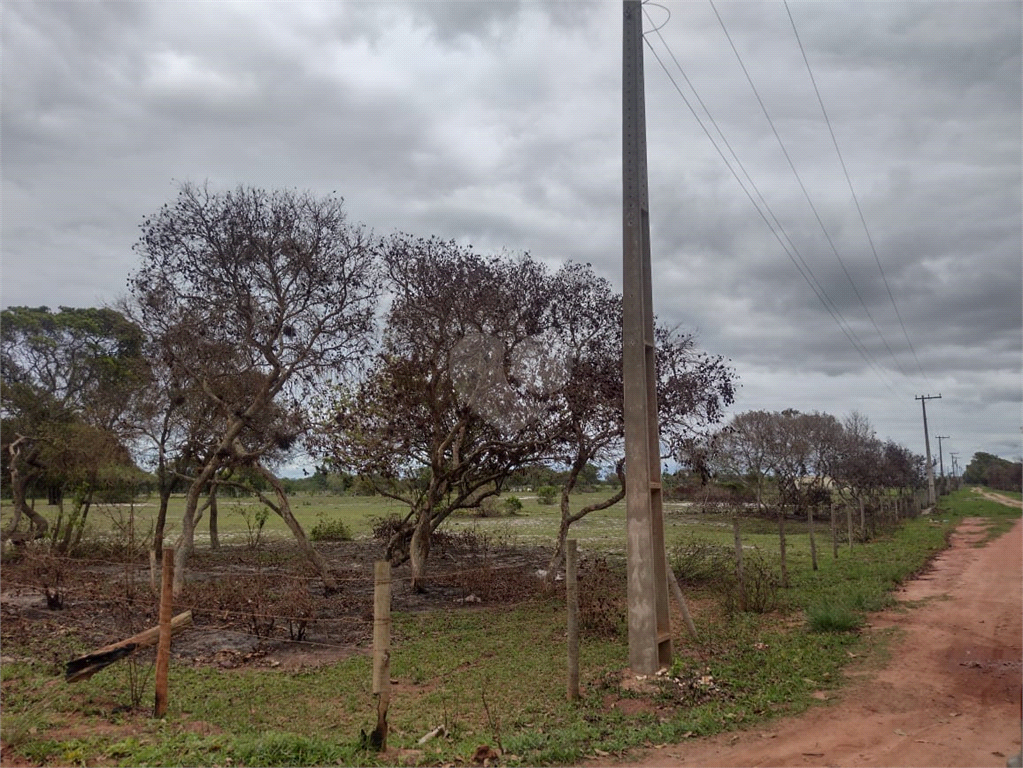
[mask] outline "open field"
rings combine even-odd
[[[675,627],[677,662],[661,682],[638,686],[623,672],[629,652],[622,632],[625,581],[615,555],[624,545],[624,506],[594,514],[574,530],[584,555],[580,592],[590,598],[581,653],[582,701],[570,705],[564,696],[565,622],[563,591],[545,592],[534,573],[556,531],[557,507],[542,507],[523,493],[523,515],[449,521],[450,544],[432,553],[433,582],[427,596],[410,595],[403,567],[395,570],[390,747],[405,751],[379,758],[360,744],[360,731],[374,725],[374,706],[370,692],[371,564],[381,547],[369,538],[373,518],[401,511],[397,506],[373,498],[296,497],[291,503],[308,531],[322,515],[345,519],[357,541],[319,546],[347,585],[340,595],[323,596],[274,520],[267,522],[268,543],[250,549],[245,521],[228,499],[220,503],[221,540],[232,544],[213,554],[201,541],[180,606],[196,611],[196,626],[174,641],[169,716],[159,721],[148,716],[153,691],[148,661],[134,667],[122,661],[82,683],[67,685],[60,677],[66,660],[152,624],[156,606],[144,557],[127,564],[86,557],[63,569],[64,610],[46,611],[39,583],[43,561],[21,551],[3,562],[2,754],[4,764],[297,765],[470,762],[480,744],[502,751],[499,764],[560,764],[742,728],[806,709],[842,686],[847,667],[871,668],[882,662],[891,634],[848,630],[810,631],[814,621],[834,615],[856,618],[891,603],[890,593],[946,545],[946,536],[963,516],[983,516],[996,536],[1020,513],[963,491],[943,499],[940,514],[906,521],[897,531],[832,555],[825,524],[818,529],[820,570],[812,571],[805,525],[788,523],[791,588],[778,590],[775,609],[765,613],[730,613],[714,580],[684,584],[702,639],[698,646]],[[733,536],[728,518],[668,507],[667,541],[730,545]],[[777,559],[778,541],[772,521],[745,520],[744,542],[769,565]],[[117,529],[118,512],[95,515],[96,535]],[[288,640],[302,615],[309,620],[303,643]],[[442,724],[446,734],[419,745],[419,738]],[[136,526],[144,531],[150,507],[140,506]],[[277,617],[273,627],[257,626],[265,614]]]

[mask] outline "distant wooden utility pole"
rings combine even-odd
[[[643,60],[643,16],[641,0],[623,0],[623,70],[622,90],[623,124],[623,359],[626,474],[629,652],[631,669],[638,674],[652,674],[671,663],[672,654],[661,486],[649,226]]]
[[[941,394],[934,396],[927,395],[921,396],[915,396],[915,399],[921,401],[923,416],[923,421],[925,441],[928,487],[928,506],[933,507],[936,502],[935,485],[931,454],[929,442],[926,409],[926,401],[930,399],[941,399]]]

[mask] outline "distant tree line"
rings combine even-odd
[[[963,474],[964,483],[989,486],[994,489],[1019,492],[1023,483],[1023,463],[1009,461],[985,452],[978,452],[973,455]]]

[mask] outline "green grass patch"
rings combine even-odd
[[[848,606],[840,604],[829,604],[827,605],[812,605],[806,611],[807,625],[810,631],[819,633],[830,632],[852,632],[858,630],[864,623],[863,615]]]
[[[938,504],[938,514],[941,518],[958,522],[967,517],[981,517],[985,519],[988,527],[987,535],[977,546],[999,537],[1009,531],[1023,513],[1019,507],[1014,507],[984,498],[974,490],[966,488],[940,498]]]

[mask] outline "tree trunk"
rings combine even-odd
[[[786,548],[785,521],[784,507],[780,505],[778,515],[780,550],[780,559],[782,586],[786,588],[789,586],[789,580],[787,567]]]
[[[420,593],[425,591],[425,572],[427,560],[429,555],[431,532],[431,517],[428,510],[420,510],[414,532],[411,540],[409,553],[412,576],[411,586],[414,592]]]
[[[866,533],[865,504],[862,496],[859,500],[860,526],[860,532],[861,540],[866,541],[867,537]]]
[[[218,527],[217,487],[215,484],[211,490],[209,497],[209,527],[211,547],[212,550],[220,550]]]
[[[818,563],[814,526],[814,508],[812,504],[808,508],[808,527],[812,565],[812,570],[815,571],[819,570]]]
[[[319,573],[324,584],[325,591],[329,593],[337,590],[337,581],[330,572],[329,565],[323,557],[313,546],[306,536],[300,524],[291,512],[290,504],[282,486],[277,477],[263,466],[256,464],[255,468],[273,488],[278,502],[279,507],[275,510],[284,521],[301,549]],[[211,495],[211,516],[215,508],[216,496],[214,491]],[[429,540],[429,528],[426,539]]]
[[[25,500],[29,477],[18,470],[12,456],[12,462],[9,473],[11,478],[12,500],[12,505],[14,509],[14,516],[10,526],[2,535],[3,540],[7,540],[16,529],[22,513],[30,519],[30,532],[33,538],[39,538],[45,535],[49,526],[45,518],[30,507]]]
[[[564,562],[567,537],[570,527],[570,519],[563,514],[561,521],[554,551],[548,564],[545,581],[549,587],[554,584],[556,576]]]
[[[198,503],[202,491],[216,470],[216,466],[212,460],[193,481],[186,495],[184,515],[182,521],[182,531],[175,546],[173,592],[175,598],[179,597],[184,583],[187,562],[194,548],[194,536]]]
[[[89,496],[83,505],[82,513],[77,524],[74,539],[69,545],[69,549],[72,550],[78,547],[81,541],[84,532],[88,514],[91,508],[92,496],[91,491]]]
[[[853,547],[853,524],[852,509],[850,505],[846,504],[846,511],[848,534],[848,544],[851,551]]]

